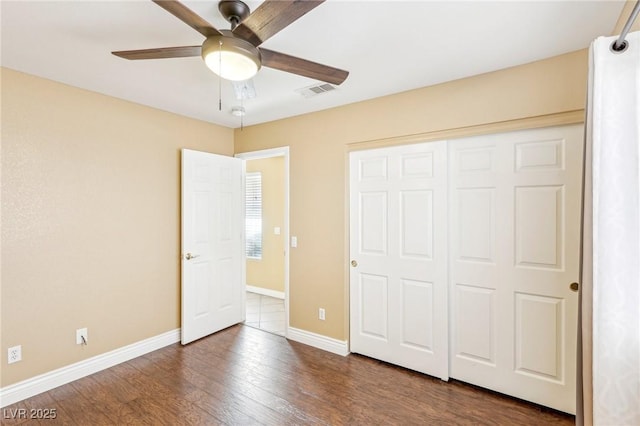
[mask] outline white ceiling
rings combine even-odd
[[[595,37],[612,33],[624,1],[491,1],[354,1],[328,0],[265,42],[263,47],[350,71],[350,76],[337,90],[310,98],[303,97],[296,90],[315,84],[314,80],[263,67],[254,79],[257,97],[244,102],[245,110],[244,125],[256,124],[400,92],[513,66],[585,48]],[[240,119],[230,114],[231,108],[238,104],[230,82],[222,81],[222,111],[218,111],[218,77],[208,70],[200,58],[129,61],[111,55],[110,51],[201,44],[203,36],[150,1],[11,1],[1,0],[1,62],[2,66],[93,91],[233,128],[240,126]],[[217,0],[205,1],[184,1],[186,5],[220,30],[230,27],[217,12]],[[261,1],[246,1],[253,11]]]

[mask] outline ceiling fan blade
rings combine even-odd
[[[326,0],[266,0],[261,5],[232,31],[235,35],[249,42],[255,46],[258,46],[271,37],[325,1]]]
[[[181,3],[173,0],[151,0],[155,3],[182,21],[187,24],[206,37],[209,37],[215,35],[221,35],[223,34],[205,20]]]
[[[281,53],[262,48],[260,50],[263,66],[272,68],[315,79],[337,85],[340,85],[349,75],[348,71],[342,70]]]
[[[114,55],[122,58],[131,60],[150,59],[177,58],[197,56],[201,55],[202,48],[199,44],[198,46],[189,46],[171,47],[121,51],[110,52]]]

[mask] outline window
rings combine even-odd
[[[261,259],[262,255],[262,176],[260,172],[246,173],[245,205],[246,213],[245,221],[246,233],[246,254],[248,258],[257,259]]]

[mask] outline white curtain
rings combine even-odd
[[[590,425],[640,425],[640,31],[627,35],[628,49],[616,54],[609,49],[616,37],[602,37],[595,40],[591,45],[585,143],[585,165],[580,325],[579,341],[578,400],[577,424]]]

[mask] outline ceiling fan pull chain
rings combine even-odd
[[[219,111],[222,111],[221,92],[221,84],[222,76],[221,78],[222,72],[222,40],[220,40],[219,43],[219,52],[220,50],[219,59],[219,66],[220,74],[218,77],[218,81],[219,101]]]

